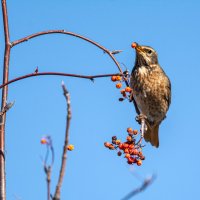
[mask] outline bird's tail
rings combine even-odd
[[[155,125],[151,127],[149,126],[148,125],[147,130],[144,135],[144,138],[146,142],[150,142],[153,147],[154,145],[157,149],[159,146],[159,133],[158,135],[159,128],[159,124]]]

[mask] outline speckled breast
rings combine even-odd
[[[152,70],[148,70],[146,67],[141,66],[140,68],[135,68],[137,69],[133,70],[130,82],[132,89],[133,87],[134,98],[141,113],[147,116],[149,122],[153,124],[162,121],[165,116],[168,109],[168,104],[166,101],[165,95],[166,91],[166,86],[168,79],[166,81],[166,77],[162,70],[156,69]]]

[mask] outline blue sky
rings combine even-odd
[[[199,195],[200,164],[199,157],[199,109],[200,96],[199,92],[200,80],[199,56],[200,32],[199,22],[200,16],[200,1],[189,1],[171,0],[167,1],[157,0],[152,1],[118,0],[85,1],[75,0],[41,1],[37,0],[31,1],[20,0],[16,1],[7,0],[8,8],[11,41],[39,31],[51,29],[64,29],[81,34],[96,41],[111,50],[122,49],[123,53],[116,56],[118,61],[124,63],[130,71],[134,65],[135,53],[130,46],[132,42],[136,41],[141,44],[151,46],[157,50],[160,64],[171,79],[172,87],[172,104],[165,120],[160,127],[160,148],[156,149],[147,144],[143,151],[146,157],[141,167],[135,167],[135,172],[144,178],[153,173],[157,173],[157,179],[146,191],[136,196],[135,199],[156,199],[171,200],[180,199],[185,200],[191,198],[197,199]],[[66,107],[65,100],[62,94],[61,81],[64,80],[71,95],[73,117],[70,132],[70,142],[75,145],[75,150],[69,153],[68,162],[62,192],[62,199],[75,200],[79,199],[114,200],[120,199],[129,192],[140,185],[141,181],[136,179],[124,159],[116,156],[114,152],[109,151],[103,147],[104,141],[110,140],[111,136],[116,135],[120,138],[126,138],[126,127],[139,128],[134,119],[136,115],[133,105],[127,102],[118,102],[119,92],[109,78],[98,79],[93,83],[87,80],[62,77],[35,77],[18,82],[9,86],[9,101],[15,100],[14,108],[7,114],[6,139],[7,195],[8,200],[15,199],[15,195],[23,199],[46,199],[46,185],[40,155],[44,155],[45,149],[39,142],[42,136],[47,134],[52,136],[56,155],[52,178],[52,192],[54,193],[55,184],[57,180],[65,129]],[[36,38],[13,48],[11,53],[10,68],[10,79],[22,75],[33,72],[38,65],[40,72],[53,71],[88,75],[118,72],[116,67],[109,57],[97,48],[79,39],[64,35],[49,35]],[[0,47],[1,66],[3,62],[3,28],[0,20]]]

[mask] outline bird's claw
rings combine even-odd
[[[146,115],[142,114],[138,114],[140,115],[136,116],[135,120],[136,120],[140,125],[143,118],[146,122],[147,118]]]

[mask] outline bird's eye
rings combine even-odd
[[[147,50],[147,53],[150,54],[152,53],[152,50]]]

